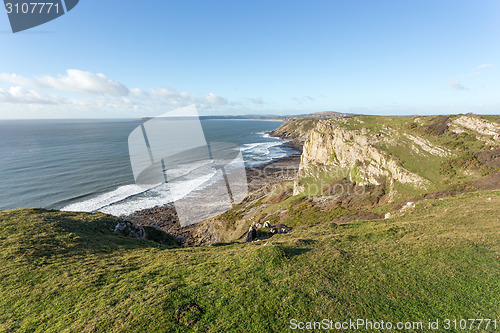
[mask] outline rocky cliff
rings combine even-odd
[[[374,133],[365,128],[359,130],[345,129],[340,126],[339,120],[333,119],[327,119],[318,121],[305,140],[299,171],[299,177],[305,177],[324,172],[335,173],[339,176],[344,176],[351,181],[356,182],[360,185],[382,185],[387,182],[391,192],[394,188],[395,182],[406,184],[419,188],[429,188],[430,182],[417,174],[405,169],[397,159],[387,152],[377,147],[377,144],[386,139],[386,136],[379,133]],[[296,195],[305,189],[300,184],[300,179],[295,184],[294,191]]]
[[[286,139],[297,139],[303,142],[307,136],[314,127],[319,120],[317,119],[291,118],[282,125],[270,133],[272,136],[279,137]]]
[[[488,151],[500,148],[500,127],[497,122],[485,119],[478,116],[460,116],[416,117],[360,117],[321,119],[311,120],[297,119],[286,123],[273,132],[284,137],[300,137],[304,142],[298,178],[294,186],[294,194],[300,194],[308,188],[306,183],[323,178],[345,178],[360,185],[386,185],[389,202],[394,200],[398,192],[415,193],[423,193],[444,188],[451,183],[455,184],[467,180],[473,180],[479,176],[496,171],[483,165],[472,154],[481,155],[481,151]],[[457,176],[453,179],[445,172],[449,165],[456,165],[452,173]]]
[[[303,142],[303,149],[296,179],[289,179],[265,185],[254,191],[239,205],[212,220],[221,242],[244,241],[250,226],[257,228],[257,239],[265,239],[272,237],[262,226],[267,223],[284,225],[296,228],[324,223],[347,223],[351,221],[389,218],[413,209],[416,201],[428,198],[441,198],[448,195],[484,189],[489,190],[500,189],[500,144],[497,134],[500,116],[483,117],[467,115],[455,116],[415,117],[385,117],[363,116],[316,119],[291,119],[270,134]]]

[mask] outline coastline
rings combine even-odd
[[[204,121],[222,120],[235,121],[260,121],[277,122],[284,122],[287,120],[281,119],[266,119],[250,118],[240,119],[236,119],[232,118],[234,119],[201,119]]]
[[[156,227],[182,240],[184,246],[198,246],[205,245],[217,242],[212,229],[213,227],[202,222],[197,224],[181,227],[178,220],[174,205],[171,202],[164,205],[141,210],[135,212],[131,215],[125,216],[125,219],[140,226],[149,226]],[[301,147],[300,142],[294,142],[293,140],[283,143],[283,146],[287,146],[294,149],[297,153],[293,155],[280,158],[257,167],[249,167],[245,168],[247,177],[248,189],[248,195],[268,185],[294,179],[298,172],[301,155]]]

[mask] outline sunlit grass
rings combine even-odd
[[[307,321],[324,319],[340,320],[359,318],[397,321],[454,318],[497,318],[500,311],[500,192],[466,194],[441,200],[420,201],[412,212],[398,213],[388,220],[360,221],[340,226],[329,222],[306,228],[297,227],[289,234],[275,236],[265,241],[198,248],[171,249],[148,241],[129,239],[113,235],[109,230],[115,218],[99,214],[48,212],[40,210],[21,210],[0,212],[0,331],[41,332],[79,331],[84,332],[232,332],[236,331],[257,332],[288,331],[290,319]],[[180,323],[176,323],[176,315],[185,304],[198,304],[202,313],[185,313]],[[198,321],[185,326],[190,318]]]

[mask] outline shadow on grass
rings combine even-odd
[[[112,230],[120,220],[110,215],[52,211],[40,209],[26,209],[22,210],[12,211],[2,215],[0,236],[9,236],[9,242],[3,242],[1,248],[15,257],[23,257],[29,261],[53,257],[65,257],[83,255],[90,253],[97,254],[108,254],[117,251],[131,250],[145,248],[154,248],[167,249],[173,247],[156,243],[143,239],[128,238],[114,234]]]
[[[241,244],[241,243],[234,241],[232,242],[218,242],[211,245],[209,246],[215,247],[219,247],[228,246],[236,244]]]
[[[306,248],[294,247],[284,246],[283,249],[286,256],[286,257],[290,258],[296,256],[309,252],[312,249]]]

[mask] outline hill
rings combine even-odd
[[[200,224],[204,234],[211,229],[211,246],[183,248],[115,235],[112,231],[119,219],[102,214],[73,213],[33,209],[0,212],[0,331],[41,332],[79,331],[86,332],[282,332],[289,331],[292,323],[321,321],[325,319],[341,322],[359,319],[397,323],[410,322],[414,331],[429,331],[428,320],[440,321],[439,331],[445,331],[444,320],[480,318],[499,319],[500,307],[500,116],[459,115],[430,117],[376,117],[364,116],[309,119],[291,118],[271,134],[296,141],[303,149],[298,173],[289,181],[274,181],[250,193],[244,201],[232,209]],[[293,229],[288,233],[274,235],[261,225],[266,222],[285,224]],[[257,241],[245,243],[246,232],[251,225],[258,226]]]
[[[391,219],[376,221],[361,221],[345,224],[331,222],[295,229],[290,234],[278,235],[269,240],[246,244],[236,243],[208,247],[172,249],[152,242],[115,236],[109,229],[114,223],[113,218],[100,214],[51,212],[40,210],[21,210],[0,212],[0,331],[41,332],[79,331],[84,332],[182,332],[193,331],[216,332],[224,331],[271,332],[289,331],[291,319],[303,322],[327,319],[337,321],[360,318],[396,322],[436,320],[470,318],[497,318],[500,311],[500,219],[500,194],[496,191],[467,194],[418,202],[413,210],[395,214]]]

